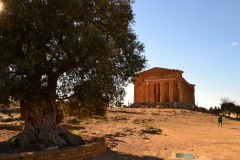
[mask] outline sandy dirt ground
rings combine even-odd
[[[196,160],[240,160],[240,121],[233,120],[223,117],[223,127],[218,127],[217,122],[217,116],[193,111],[178,109],[170,109],[128,108],[121,109],[113,108],[108,110],[107,115],[107,119],[90,119],[82,121],[79,121],[71,117],[67,118],[63,124],[75,134],[84,135],[90,135],[98,137],[106,137],[109,149],[102,155],[93,159],[94,160],[111,160],[132,159],[167,160],[180,159],[173,157],[178,153],[193,154]],[[3,141],[17,134],[19,131],[2,127],[0,130],[0,141]],[[1,121],[5,118],[3,114],[0,114],[0,121]],[[12,123],[14,122],[0,122],[0,126],[1,128],[1,123]]]

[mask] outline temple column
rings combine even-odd
[[[178,84],[175,80],[174,85],[174,102],[179,102],[179,95]]]
[[[164,92],[163,98],[164,96],[164,102],[167,102],[168,91],[167,90],[167,83],[165,82],[163,82],[163,87],[164,91],[163,94]]]
[[[150,96],[149,94],[150,98],[150,102],[155,102],[155,98],[154,87],[154,83],[150,83]]]
[[[159,96],[160,92],[159,94],[159,83],[154,84],[156,85],[156,102],[159,102],[160,101]]]
[[[173,104],[174,102],[174,83],[175,82],[171,81],[169,83],[169,100],[170,104]]]
[[[192,104],[195,105],[195,89],[193,87],[193,90],[192,97],[193,95],[192,100]]]
[[[160,93],[161,91],[160,96],[160,102],[165,102],[165,94],[164,91],[165,93],[164,88],[164,83],[162,82],[160,82]]]
[[[137,90],[138,88],[137,83],[134,83],[134,103],[138,102],[137,101]]]
[[[142,98],[141,99],[142,95],[142,87],[140,82],[138,85],[138,93],[137,91],[138,94],[137,99],[138,103],[140,103]]]
[[[145,88],[145,99],[146,97],[145,102],[148,103],[149,101],[149,95],[150,97],[149,92],[149,82],[147,82]]]
[[[146,94],[145,93],[145,89],[146,91],[145,87],[145,83],[143,82],[141,86],[142,90],[142,96],[141,103],[145,103]]]
[[[179,103],[182,104],[183,104],[183,86],[182,82],[180,82],[178,83],[178,87],[179,93],[178,91],[179,97]]]
[[[166,91],[165,97],[166,95],[165,99],[166,97],[166,102],[170,103],[169,102],[169,96],[170,98],[169,93],[169,84],[170,83],[166,82],[165,87],[165,93]]]

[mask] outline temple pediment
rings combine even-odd
[[[170,69],[164,68],[156,67],[142,72],[137,73],[137,75],[150,74],[156,74],[171,73],[183,73],[183,71],[174,69]]]

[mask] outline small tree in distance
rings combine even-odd
[[[210,111],[208,112],[212,114],[213,112],[213,108],[211,106],[208,111]]]
[[[142,55],[143,49],[143,44],[137,41],[137,37],[132,28],[134,20],[131,0],[2,0],[4,6],[4,10],[0,15],[0,100],[6,103],[11,99],[20,101],[21,112],[21,116],[25,123],[24,131],[15,137],[23,149],[31,148],[35,144],[41,144],[39,147],[76,145],[82,142],[81,138],[70,133],[58,125],[62,118],[61,112],[57,109],[56,101],[61,101],[69,98],[76,106],[81,107],[87,106],[92,107],[95,114],[103,115],[105,112],[105,106],[114,103],[118,103],[122,100],[124,92],[123,88],[133,75],[137,72],[141,71],[145,66],[146,58]]]
[[[226,98],[221,98],[221,109],[223,113],[228,113],[229,117],[232,111],[233,112],[234,112],[234,108],[235,106],[234,102],[230,100],[231,99],[224,97]]]
[[[239,105],[235,105],[234,110],[234,111],[237,116],[236,118],[238,119],[239,118],[240,110],[240,106]]]

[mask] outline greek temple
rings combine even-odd
[[[155,67],[155,68],[150,69],[136,74],[134,78],[134,103],[137,104],[160,104],[171,107],[175,104],[179,106],[190,106],[195,105],[195,85],[189,83],[182,77],[183,71],[179,70]]]

